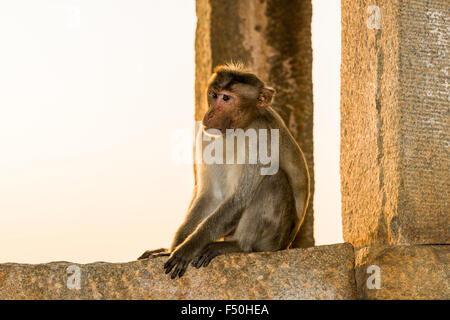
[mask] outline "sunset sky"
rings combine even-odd
[[[194,122],[194,41],[196,20],[194,0],[129,1],[21,0],[0,2],[0,262],[37,263],[62,260],[82,263],[98,261],[120,262],[136,259],[145,249],[169,246],[174,233],[183,219],[192,194],[193,180],[192,165],[176,163],[173,158],[176,147],[183,141],[189,156]],[[339,162],[339,76],[340,50],[340,1],[314,0],[313,5],[314,95],[315,111],[314,136],[316,188],[314,203],[315,217],[315,236],[317,245],[341,242]]]

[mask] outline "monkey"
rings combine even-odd
[[[310,196],[310,179],[305,156],[281,117],[271,106],[275,91],[242,65],[228,64],[216,67],[208,82],[206,93],[208,108],[202,120],[202,128],[198,133],[196,139],[196,150],[204,151],[202,137],[207,134],[213,143],[229,137],[231,132],[241,129],[246,133],[249,129],[258,130],[278,130],[279,168],[276,173],[262,174],[263,163],[250,163],[248,154],[245,163],[230,163],[224,160],[214,163],[196,162],[196,184],[193,197],[184,221],[178,229],[169,250],[159,249],[145,252],[137,259],[144,259],[165,256],[170,256],[164,265],[165,273],[171,273],[171,279],[183,276],[189,264],[197,268],[207,267],[214,257],[228,253],[274,251],[288,249],[299,231],[305,216]],[[271,153],[276,152],[275,148],[271,147]]]

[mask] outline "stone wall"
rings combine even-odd
[[[85,265],[61,262],[34,265],[14,264],[0,264],[0,300],[9,299],[220,299],[356,299],[356,291],[354,269],[354,251],[349,243],[303,249],[295,249],[280,251],[273,253],[231,254],[215,258],[208,267],[199,269],[190,266],[182,278],[171,280],[169,275],[165,274],[163,265],[167,258],[160,258],[123,263],[111,263],[99,262]]]
[[[450,299],[450,293],[450,212],[448,204],[450,187],[450,168],[449,145],[450,139],[448,74],[450,63],[448,40],[450,3],[446,0],[416,0],[402,1],[342,0],[341,124],[341,177],[343,232],[344,240],[353,244],[357,252],[355,268],[359,299]]]
[[[250,0],[228,0],[225,5],[220,0],[198,0],[197,5],[196,56],[196,103],[195,120],[201,120],[207,108],[205,97],[206,83],[215,66],[232,61],[239,61],[244,63],[277,91],[274,101],[274,107],[281,115],[304,152],[308,164],[311,177],[311,197],[309,208],[303,226],[294,242],[294,247],[308,247],[314,245],[313,230],[313,207],[312,203],[314,187],[313,132],[312,65],[311,32],[311,20],[312,10],[310,1],[300,0],[285,1],[281,0],[256,1]]]
[[[11,263],[0,264],[0,300],[7,299],[186,299],[255,299],[259,300],[276,299],[450,299],[449,275],[450,246],[380,246],[356,250],[349,244],[336,244],[302,249],[292,249],[269,253],[237,253],[216,257],[207,268],[197,269],[190,266],[182,278],[171,280],[169,275],[165,274],[163,266],[167,258],[160,258],[122,263],[99,262],[88,264],[79,264],[67,262],[55,262],[35,265]]]

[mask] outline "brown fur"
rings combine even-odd
[[[272,175],[261,175],[260,170],[261,164],[197,164],[197,186],[185,220],[178,230],[169,251],[154,250],[145,252],[139,259],[171,254],[165,265],[166,273],[172,272],[171,277],[182,276],[191,262],[196,267],[207,266],[212,259],[218,255],[234,252],[271,251],[289,248],[302,223],[309,200],[309,176],[304,155],[281,118],[270,106],[274,90],[265,86],[259,78],[241,66],[234,65],[218,66],[210,80],[207,91],[209,108],[203,119],[204,129],[219,129],[224,136],[227,129],[279,129],[279,171]],[[197,146],[202,146],[201,138],[204,132],[200,132],[197,138]]]

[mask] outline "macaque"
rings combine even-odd
[[[217,143],[215,155],[220,161],[202,161],[196,164],[196,185],[193,198],[184,221],[176,233],[170,250],[162,249],[145,252],[139,259],[151,258],[161,256],[170,256],[164,266],[166,274],[171,272],[171,279],[183,276],[189,264],[197,268],[206,267],[214,257],[227,253],[245,252],[275,251],[289,248],[297,234],[305,215],[309,199],[309,175],[305,158],[301,150],[281,118],[272,108],[271,104],[275,91],[264,84],[257,76],[238,65],[224,65],[216,68],[209,81],[206,94],[209,108],[202,121],[202,128],[199,132],[196,139],[197,152],[204,157],[205,145],[203,136],[207,135],[212,144]],[[238,159],[246,150],[235,145],[229,145],[230,137],[234,139],[236,132],[247,133],[251,131],[262,133],[274,133],[262,140],[268,145],[258,146],[259,155],[263,149],[278,155],[275,170],[265,170],[264,163],[256,161],[251,152],[241,157],[241,162],[231,161],[230,153],[236,152]],[[246,134],[244,138],[250,138],[251,134]],[[221,144],[226,141],[226,148]]]

